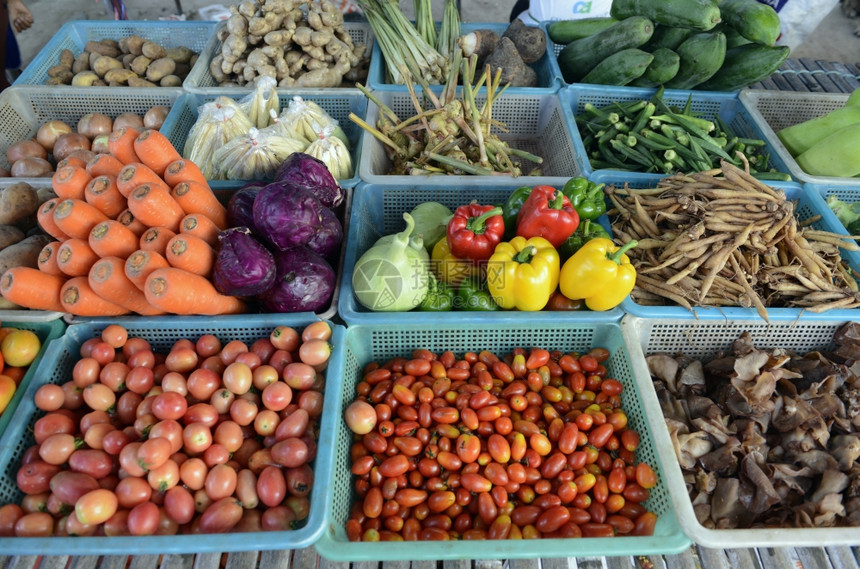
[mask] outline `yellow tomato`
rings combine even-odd
[[[17,329],[10,332],[4,337],[0,343],[0,351],[7,365],[19,367],[30,365],[36,357],[41,347],[41,343],[37,335],[29,330]]]
[[[0,375],[0,415],[6,409],[16,390],[17,385],[13,379],[5,375]]]

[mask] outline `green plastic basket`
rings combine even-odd
[[[601,346],[610,350],[611,356],[605,363],[610,374],[623,384],[622,403],[628,415],[629,425],[641,434],[641,443],[637,451],[637,459],[652,464],[659,479],[645,505],[659,516],[654,536],[645,537],[515,540],[503,540],[480,546],[468,541],[406,542],[349,542],[344,528],[354,497],[350,467],[350,447],[352,434],[341,419],[334,424],[336,452],[330,494],[329,523],[315,546],[320,555],[336,561],[425,560],[488,558],[510,559],[519,558],[668,554],[682,551],[690,545],[676,518],[653,441],[649,420],[644,416],[630,358],[617,323],[582,324],[561,322],[552,318],[534,319],[521,325],[498,325],[477,319],[468,326],[444,325],[430,327],[417,325],[360,325],[347,327],[342,390],[339,403],[341,411],[355,398],[354,390],[364,365],[397,356],[408,356],[415,347],[438,352],[451,349],[455,354],[486,349],[502,355],[517,347],[540,346],[551,350],[582,351]]]

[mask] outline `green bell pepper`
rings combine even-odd
[[[603,190],[606,184],[596,184],[583,177],[577,177],[569,180],[562,188],[562,193],[566,195],[579,215],[581,221],[586,220],[593,220],[606,212],[606,205]]]
[[[457,290],[455,301],[455,306],[457,310],[472,311],[496,311],[500,309],[491,296],[481,279],[470,277],[462,281]]]
[[[418,311],[433,312],[441,312],[453,310],[455,294],[454,290],[449,284],[439,280],[431,273],[428,292],[424,299],[418,307]]]
[[[598,223],[590,220],[585,220],[569,238],[564,241],[558,249],[561,262],[563,263],[587,242],[594,238],[601,237],[611,239],[611,235]]]
[[[524,204],[528,198],[532,190],[531,186],[523,186],[516,189],[510,194],[503,207],[503,217],[505,228],[505,241],[509,241],[516,235],[518,215]]]

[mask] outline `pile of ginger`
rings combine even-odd
[[[220,86],[252,84],[258,76],[270,76],[276,79],[279,87],[339,87],[345,81],[354,82],[366,75],[368,58],[365,54],[366,45],[354,43],[344,26],[343,13],[328,0],[244,0],[237,5],[230,5],[231,15],[220,30],[221,49],[210,62],[210,73]]]

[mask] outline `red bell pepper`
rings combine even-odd
[[[579,216],[569,199],[559,190],[549,186],[541,185],[534,187],[520,210],[517,219],[516,234],[528,238],[538,236],[546,238],[556,249],[575,232],[579,224]]]
[[[489,205],[485,206],[473,203],[457,208],[447,226],[447,240],[451,252],[455,257],[479,261],[486,260],[493,254],[496,245],[502,240],[504,233],[504,221],[502,215],[502,208]]]

